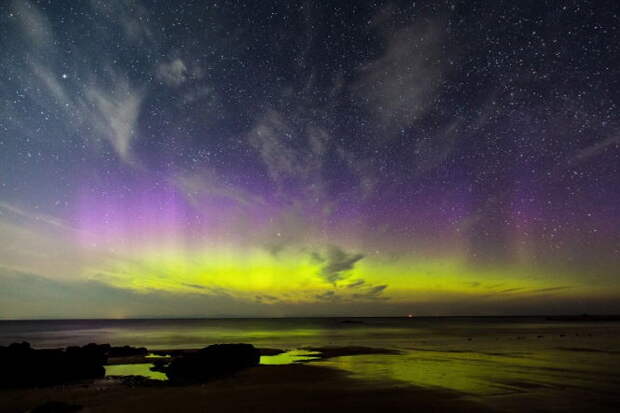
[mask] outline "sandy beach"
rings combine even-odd
[[[455,411],[482,412],[491,410],[456,392],[433,390],[388,381],[378,382],[353,379],[345,371],[308,364],[294,364],[275,366],[260,366],[239,372],[232,377],[207,383],[184,386],[169,385],[164,382],[148,381],[137,384],[129,384],[110,378],[76,384],[32,389],[0,389],[0,412],[27,412],[52,400],[82,407],[76,411],[91,412],[200,412],[204,411],[267,412],[307,411],[336,412],[373,412],[385,409],[392,411]],[[346,354],[345,350],[341,349],[339,354]],[[112,364],[121,360],[111,360]]]

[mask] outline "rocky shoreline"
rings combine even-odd
[[[259,365],[260,356],[272,356],[281,354],[286,350],[276,349],[259,349],[249,344],[233,344],[209,346],[202,349],[148,351],[144,348],[122,347],[92,344],[84,346],[50,350],[34,350],[26,342],[0,348],[0,362],[12,367],[5,372],[0,390],[0,412],[111,412],[230,411],[281,412],[288,411],[345,411],[366,412],[388,409],[392,411],[489,411],[488,409],[454,392],[424,389],[400,383],[364,381],[352,378],[344,371],[309,363],[296,363],[284,365]],[[158,381],[136,376],[118,377],[105,377],[104,365],[152,362],[158,369],[167,373],[169,381]],[[364,347],[316,347],[303,349],[318,355],[317,360],[350,355],[373,354],[399,354],[393,350]],[[28,366],[18,374],[18,366],[24,367],[23,362]],[[29,362],[28,358],[43,364]]]

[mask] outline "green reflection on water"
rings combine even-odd
[[[171,358],[171,355],[165,354],[159,354],[149,353],[149,354],[145,356],[145,358],[150,359],[167,359]]]
[[[150,368],[154,365],[150,363],[142,363],[138,364],[129,364],[109,365],[105,366],[106,376],[143,376],[155,380],[167,380],[167,377],[164,373],[150,370]]]
[[[425,387],[440,387],[480,396],[527,392],[535,390],[539,392],[555,391],[567,388],[598,391],[605,390],[611,391],[617,383],[614,371],[618,365],[617,360],[590,354],[573,354],[569,356],[558,351],[540,351],[522,355],[469,352],[410,351],[403,355],[367,355],[338,357],[318,363],[322,365],[343,369],[352,373],[354,377],[373,380],[393,380]]]
[[[292,350],[277,355],[269,356],[261,356],[260,360],[260,364],[267,365],[284,365],[313,360],[317,359],[317,357],[321,354],[318,352],[303,350]]]

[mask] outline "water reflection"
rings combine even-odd
[[[339,357],[319,362],[318,364],[347,370],[355,377],[369,380],[395,380],[401,383],[427,387],[439,387],[479,396],[493,396],[535,391],[541,393],[569,389],[598,392],[611,391],[619,384],[616,368],[620,367],[618,359],[602,358],[596,354],[587,353],[567,355],[559,351],[540,350],[528,354],[498,353],[494,354],[465,351],[409,351],[402,355],[367,355]]]
[[[152,350],[197,349],[216,343],[250,343],[260,348],[348,347],[357,346],[402,350],[403,355],[362,355],[338,357],[313,363],[340,368],[352,372],[353,376],[371,380],[396,380],[421,386],[448,388],[474,395],[486,400],[507,400],[511,397],[555,403],[561,400],[571,408],[581,400],[601,401],[606,398],[617,404],[620,383],[620,322],[557,322],[538,317],[504,318],[416,318],[411,319],[395,318],[369,318],[360,323],[350,323],[343,319],[248,319],[206,320],[85,320],[0,322],[0,345],[27,340],[36,348],[51,348],[85,344],[93,342],[146,347]],[[133,374],[162,379],[163,374],[150,371],[150,364],[125,366],[108,366],[108,374]],[[298,350],[276,356],[263,356],[261,364],[288,364],[307,360],[309,352]]]
[[[167,359],[171,358],[171,355],[167,354],[160,354],[150,353],[146,355],[145,358],[150,359]]]
[[[260,360],[260,364],[265,365],[284,365],[313,360],[316,360],[320,354],[319,352],[310,351],[304,350],[292,350],[280,354],[269,356],[261,356]]]
[[[109,365],[105,366],[106,376],[141,376],[146,377],[150,379],[157,380],[167,380],[167,376],[163,372],[152,371],[153,364],[149,363],[140,363],[138,364],[127,364]]]

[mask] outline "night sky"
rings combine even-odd
[[[250,316],[616,313],[620,311],[620,9],[618,1],[315,1],[16,1],[0,5],[0,318],[187,316]]]

